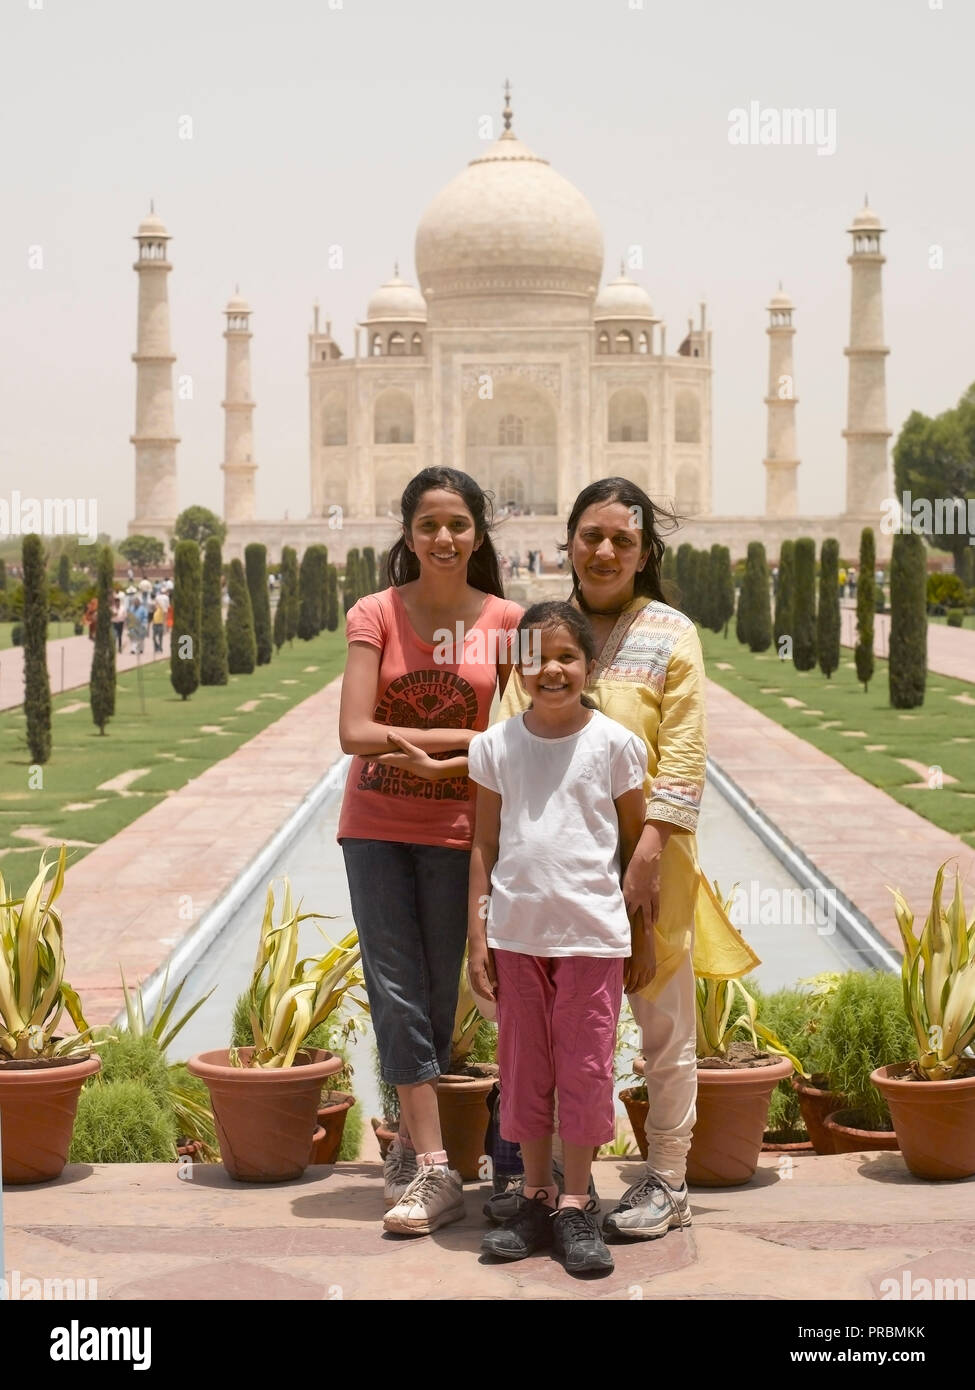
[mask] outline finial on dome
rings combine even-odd
[[[506,133],[510,132],[513,114],[510,101],[511,93],[511,88],[510,83],[506,77],[504,89],[505,101],[505,105],[503,110],[504,128]]]
[[[398,259],[394,263],[394,278],[399,278],[399,270]]]
[[[240,290],[239,283],[235,283],[235,294],[238,295],[240,294]]]
[[[621,256],[620,261],[620,276],[621,278],[625,276],[625,258]]]
[[[154,200],[150,198],[150,214],[154,214]]]
[[[778,283],[778,288],[779,292],[783,292],[783,283],[781,279],[780,279]]]

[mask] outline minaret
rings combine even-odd
[[[255,407],[251,394],[250,353],[249,345],[252,334],[249,325],[250,307],[240,295],[238,287],[226,306],[227,327],[224,336],[227,344],[226,357],[226,392],[222,405],[225,411],[225,459],[221,466],[224,472],[224,519],[227,523],[252,521],[255,517],[255,475],[257,467],[253,460],[253,431],[252,414]]]
[[[128,534],[144,534],[168,541],[178,514],[176,447],[179,441],[174,428],[172,368],[176,356],[171,352],[167,277],[172,267],[167,258],[168,232],[150,204],[150,213],[141,223],[136,234],[139,256],[133,267],[139,276],[137,351],[131,356],[137,367],[136,430],[130,438],[135,447],[135,515],[128,527]]]
[[[765,514],[769,517],[795,517],[798,513],[797,484],[798,459],[796,445],[795,408],[796,403],[793,357],[793,341],[795,330],[792,319],[794,305],[779,283],[779,291],[773,295],[767,307],[770,319],[767,331],[769,338],[769,366],[768,389],[765,401],[767,408],[767,448],[764,463],[766,470],[766,497]]]
[[[884,344],[882,272],[881,234],[885,229],[866,201],[848,229],[853,238],[853,250],[847,261],[852,268],[851,287],[850,346],[844,350],[849,360],[847,428],[842,432],[847,441],[846,478],[846,514],[876,521],[882,513],[884,500],[890,496],[888,444],[891,432],[887,427],[885,377],[885,359],[889,350]]]

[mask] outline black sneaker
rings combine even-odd
[[[530,1199],[522,1197],[520,1209],[494,1230],[489,1232],[482,1238],[481,1253],[512,1261],[524,1259],[541,1249],[551,1247],[553,1239],[553,1209],[546,1205],[543,1197],[537,1194]]]
[[[525,1200],[523,1195],[524,1173],[516,1175],[495,1175],[492,1181],[492,1196],[483,1204],[482,1212],[491,1221],[499,1225],[519,1213]]]
[[[597,1209],[595,1202],[590,1201],[585,1209],[562,1207],[556,1213],[552,1221],[554,1239],[553,1243],[554,1253],[561,1258],[568,1273],[610,1272],[614,1267],[613,1257],[602,1239],[594,1214]]]

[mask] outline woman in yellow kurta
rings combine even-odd
[[[743,974],[757,962],[704,883],[697,862],[695,833],[706,774],[704,674],[701,646],[693,621],[666,603],[659,579],[664,545],[656,527],[662,515],[643,491],[624,478],[608,478],[590,485],[577,497],[568,521],[568,552],[573,578],[572,600],[587,614],[597,636],[597,668],[587,690],[600,710],[644,739],[648,756],[645,830],[624,877],[623,893],[631,913],[639,907],[655,926],[656,976],[646,991],[628,998],[641,1030],[649,1100],[647,1172],[606,1219],[607,1229],[628,1237],[651,1238],[691,1222],[685,1175],[696,1101],[695,972],[725,978]],[[529,702],[516,673],[509,682],[501,704],[501,718],[521,711]]]

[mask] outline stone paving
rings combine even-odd
[[[87,685],[89,681],[94,643],[85,635],[52,640],[47,643],[47,659],[52,695]],[[14,647],[0,651],[0,710],[21,706],[24,698],[23,647]],[[142,656],[138,656],[129,650],[127,637],[123,654],[116,654],[116,670],[122,672],[156,661],[169,658],[169,632],[163,637],[164,649],[162,653],[153,653],[151,633],[146,639]],[[84,692],[86,705],[88,692]]]
[[[903,1272],[942,1278],[975,1277],[975,1181],[927,1184],[911,1177],[898,1153],[872,1153],[829,1156],[762,1156],[756,1176],[742,1188],[691,1190],[693,1226],[655,1241],[612,1246],[616,1271],[594,1279],[573,1278],[547,1253],[513,1265],[488,1261],[478,1254],[487,1186],[467,1185],[467,1217],[427,1238],[382,1236],[382,1180],[379,1162],[311,1168],[296,1182],[270,1185],[236,1184],[219,1165],[194,1165],[192,1181],[180,1181],[175,1164],[69,1166],[54,1183],[5,1190],[6,1266],[24,1278],[96,1279],[99,1300],[432,1300],[873,1300],[882,1296],[884,1278],[902,1282]],[[642,1169],[631,1160],[602,1160],[594,1171],[604,1213]]]
[[[975,683],[975,630],[948,628],[945,624],[928,623],[928,667],[930,671]],[[875,615],[874,648],[876,656],[886,659],[888,651],[890,623],[890,612]],[[855,605],[841,607],[841,644],[852,648],[856,642],[856,622]]]

